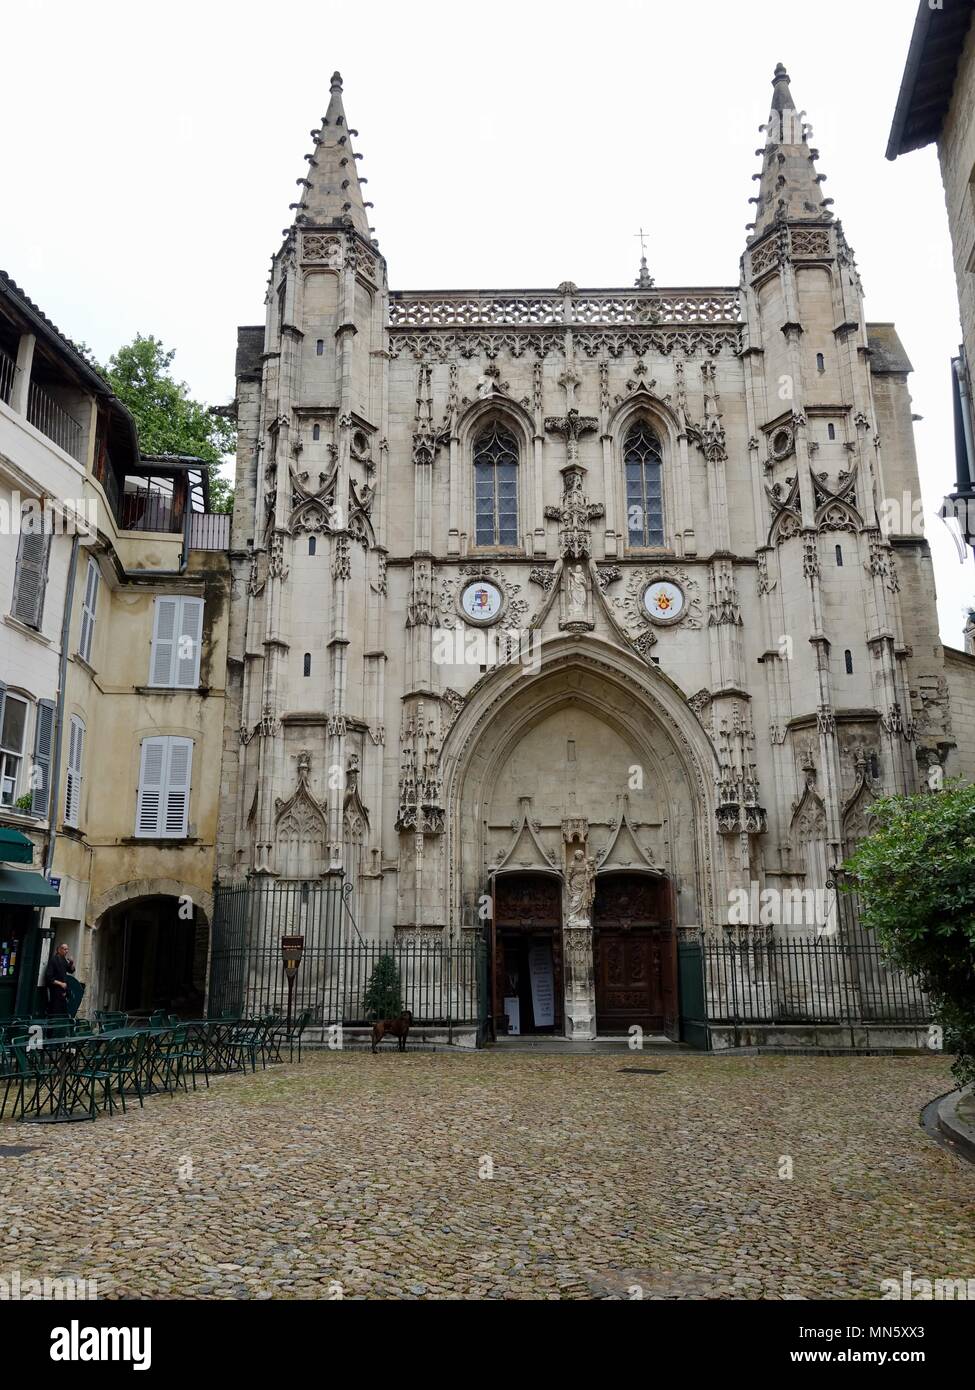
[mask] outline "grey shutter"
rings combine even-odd
[[[29,626],[39,629],[42,621],[51,535],[40,531],[22,530],[20,540],[15,577],[12,611],[14,617]]]
[[[83,600],[79,653],[86,662],[90,661],[93,636],[96,615],[99,574],[97,565],[93,559],[89,558],[85,592]]]
[[[170,687],[174,685],[174,672],[178,631],[180,600],[176,597],[156,597],[154,604],[154,627],[151,653],[149,685],[153,686]]]
[[[195,598],[184,598],[180,600],[175,677],[174,683],[178,688],[190,689],[198,687],[199,679],[204,602]]]
[[[49,809],[52,753],[54,741],[55,717],[55,703],[48,700],[41,700],[37,702],[33,759],[35,783],[32,793],[31,814],[47,819]]]
[[[83,770],[83,753],[85,730],[83,722],[73,715],[70,722],[69,748],[66,781],[65,813],[64,818],[65,824],[73,828],[78,828],[79,822],[81,789]]]
[[[144,738],[142,745],[135,834],[139,836],[155,837],[159,835],[167,756],[167,739],[163,737]]]
[[[164,790],[164,804],[160,834],[166,837],[183,838],[188,834],[188,818],[191,783],[193,740],[177,737],[168,738],[166,778]]]

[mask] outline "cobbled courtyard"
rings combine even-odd
[[[920,1108],[952,1085],[944,1058],[742,1057],[419,1053],[311,1053],[298,1065],[212,1079],[211,1090],[148,1100],[144,1109],[90,1123],[41,1126],[6,1122],[0,1126],[1,1275],[94,1278],[100,1298],[574,1298],[685,1297],[877,1299],[883,1278],[975,1276],[975,1169],[935,1145],[917,1125]],[[30,1146],[20,1157],[2,1151],[9,1145]],[[627,1074],[624,1066],[662,1074]]]

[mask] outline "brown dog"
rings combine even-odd
[[[376,1053],[379,1042],[387,1035],[398,1038],[400,1052],[405,1051],[407,1037],[413,1018],[412,1012],[406,1009],[399,1018],[379,1020],[374,1024],[372,1032],[372,1052]]]

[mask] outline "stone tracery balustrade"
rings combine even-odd
[[[570,325],[739,324],[740,318],[738,291],[734,287],[705,290],[682,289],[622,290],[578,290],[564,297],[556,291],[391,292],[389,306],[390,328],[427,327],[546,325]]]

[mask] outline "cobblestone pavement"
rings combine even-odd
[[[0,1125],[0,1143],[32,1146],[22,1158],[0,1154],[0,1276],[95,1278],[100,1297],[336,1297],[357,1298],[626,1298],[637,1284],[645,1297],[879,1298],[885,1277],[975,1277],[975,1169],[934,1145],[917,1125],[920,1107],[952,1085],[944,1058],[592,1056],[397,1053],[312,1054],[299,1065],[215,1079],[209,1092],[152,1099],[140,1110],[85,1125]],[[622,1066],[659,1070],[663,1074],[626,1074]]]

